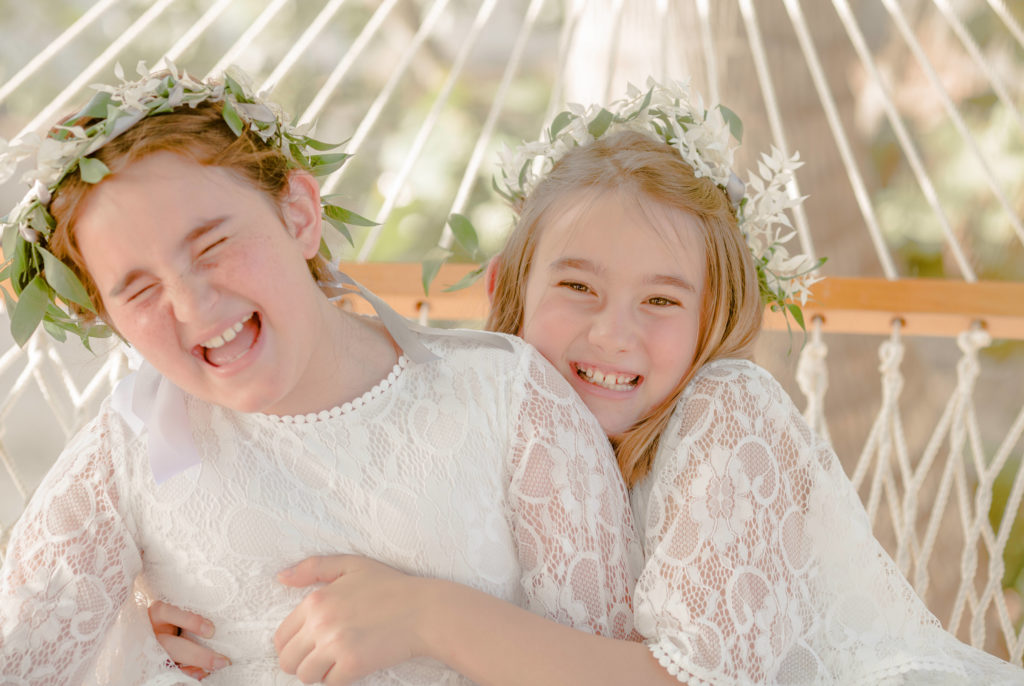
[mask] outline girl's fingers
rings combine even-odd
[[[275,651],[280,655],[288,644],[303,625],[304,621],[304,614],[301,606],[292,611],[280,624],[274,635],[274,643]]]
[[[213,623],[198,614],[189,612],[163,601],[154,601],[149,608],[149,616],[155,633],[178,634],[178,628],[205,638],[213,637],[214,631]]]
[[[288,674],[295,674],[298,668],[315,648],[315,641],[306,637],[306,632],[300,632],[288,640],[282,648],[278,650],[279,660],[279,665],[284,672]]]
[[[183,673],[192,678],[198,680],[203,680],[209,673],[197,667],[185,666],[181,666],[180,669]]]
[[[324,655],[322,651],[318,651],[314,651],[306,655],[295,671],[296,677],[305,684],[319,683],[324,681],[326,675],[333,665],[334,661],[329,655]]]
[[[331,555],[310,557],[289,568],[284,570],[278,574],[278,581],[284,585],[295,587],[302,587],[319,582],[332,582],[345,573],[353,557],[349,555]]]
[[[178,636],[174,634],[159,633],[156,637],[158,641],[170,657],[184,672],[186,668],[197,668],[202,671],[211,672],[224,668],[231,663],[227,658],[204,646],[199,645],[185,636]]]

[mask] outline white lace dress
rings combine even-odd
[[[705,366],[685,389],[664,435],[651,472],[630,494],[647,559],[635,593],[636,623],[656,658],[684,683],[724,685],[741,684],[1024,684],[1024,671],[959,642],[941,628],[872,535],[868,517],[832,449],[814,436],[784,390],[766,371],[746,360],[721,360]]]
[[[442,359],[424,364],[401,362],[381,384],[350,405],[313,416],[286,418],[234,412],[190,398],[187,409],[202,462],[156,486],[143,442],[108,405],[70,443],[36,493],[14,531],[0,582],[0,684],[197,684],[169,667],[134,593],[138,590],[209,617],[218,629],[214,639],[201,641],[234,661],[202,684],[299,684],[279,670],[271,640],[276,628],[307,592],[278,585],[275,573],[311,555],[350,552],[365,555],[409,572],[463,582],[565,624],[621,638],[633,631],[629,597],[641,564],[626,493],[603,432],[567,384],[533,349],[514,340],[514,352],[451,338],[420,337]],[[438,662],[414,660],[365,678],[364,684],[461,684],[467,681]]]

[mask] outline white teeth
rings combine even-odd
[[[586,369],[578,367],[577,372],[580,377],[589,382],[607,389],[619,391],[632,390],[638,384],[639,376],[633,375],[610,373],[606,374],[596,369]]]
[[[251,314],[226,329],[220,334],[201,344],[204,348],[213,349],[220,347],[234,339],[242,329],[246,321],[247,321],[253,316]]]

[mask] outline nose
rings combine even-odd
[[[637,337],[637,324],[632,308],[626,303],[607,302],[596,313],[589,329],[588,339],[590,343],[607,353],[617,353],[631,349],[635,344]]]
[[[187,272],[168,286],[167,291],[175,318],[181,322],[190,322],[200,320],[211,310],[218,297],[216,289],[200,274]]]

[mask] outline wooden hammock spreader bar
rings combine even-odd
[[[1024,282],[968,282],[936,279],[902,279],[894,281],[878,278],[829,277],[813,286],[813,299],[804,309],[806,321],[821,317],[824,332],[889,335],[894,320],[902,320],[902,335],[953,337],[978,322],[993,338],[1024,340]],[[458,282],[474,266],[448,263],[442,267],[428,295],[424,295],[421,280],[422,269],[420,263],[363,263],[345,262],[340,265],[342,270],[383,298],[404,316],[415,319],[422,317],[425,306],[429,320],[479,325],[486,317],[488,303],[482,280],[463,290],[445,293],[445,288]],[[785,323],[780,314],[765,312],[765,329],[785,331]],[[354,297],[349,304],[356,311],[367,313],[373,312],[361,298]]]

